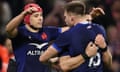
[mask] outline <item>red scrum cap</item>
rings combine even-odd
[[[28,3],[30,4],[25,5],[24,10],[29,9],[27,8],[33,7],[37,8],[37,11],[35,12],[42,12],[43,11],[41,7],[37,4],[33,3]],[[24,19],[24,23],[26,24],[30,24],[30,18],[31,14],[29,14],[25,16]]]

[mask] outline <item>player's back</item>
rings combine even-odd
[[[71,56],[76,56],[85,52],[85,49],[87,45],[90,41],[93,41],[94,43],[95,37],[98,35],[96,34],[100,34],[104,35],[104,31],[102,30],[101,26],[100,26],[96,24],[77,24],[72,30],[71,44],[70,48],[70,52]],[[99,49],[95,57],[93,57],[88,60],[87,60],[77,68],[71,71],[74,72],[103,72],[103,65],[102,58],[102,54],[100,50]]]

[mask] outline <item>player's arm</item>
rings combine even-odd
[[[79,55],[75,57],[70,57],[69,55],[67,56],[61,57],[60,60],[60,67],[62,71],[66,71],[71,70],[77,67],[81,64],[84,63],[85,59],[89,59],[87,58],[94,56],[96,54],[97,50],[96,46],[92,43],[90,42],[87,47],[86,52],[87,53],[83,54],[87,56]],[[45,53],[40,56],[39,60],[42,62],[48,62],[46,61],[50,60],[50,58],[54,56],[58,53],[60,52],[55,48],[52,46],[50,46],[45,52]]]
[[[19,25],[23,20],[26,14],[32,13],[32,12],[36,10],[36,8],[32,7],[24,11],[14,18],[9,22],[8,23],[6,27],[6,31],[10,37],[15,37],[17,34],[17,28]]]
[[[108,51],[103,52],[103,61],[108,68],[111,68],[112,64],[112,55],[109,49],[106,50]]]
[[[112,56],[110,50],[109,50],[104,38],[102,35],[97,35],[96,40],[95,38],[95,43],[100,47],[103,53],[103,58],[102,58],[104,63],[105,63],[106,66],[110,68],[112,64]]]
[[[85,60],[82,56],[83,55],[79,55],[75,57],[71,57],[68,55],[69,56],[64,56],[60,57],[60,58],[59,62],[60,60],[59,64],[60,68],[63,72],[66,72],[75,68],[79,66],[86,61]]]
[[[79,55],[75,57],[73,57],[67,56],[67,58],[59,61],[62,61],[60,62],[60,66],[63,71],[66,71],[71,70],[77,67],[83,63],[84,63],[85,59],[81,56],[83,55]],[[107,66],[111,66],[112,61],[112,57],[110,51],[108,50],[104,52],[103,53],[103,60]],[[95,40],[95,43],[100,47],[104,49],[106,46],[106,44],[104,38],[100,35],[98,35]],[[95,49],[94,47],[91,51],[89,48],[89,43],[87,48],[86,49],[86,53],[88,51],[89,53],[90,54],[85,53],[88,55],[91,55],[91,53],[94,53]],[[88,50],[88,49],[89,49],[90,50]],[[93,50],[93,51],[92,52],[92,50]],[[63,56],[63,58],[64,58],[64,57]],[[68,57],[69,57],[69,58],[68,59]]]
[[[47,50],[39,57],[39,60],[42,62],[46,62],[52,57],[56,55],[57,55],[58,51],[51,45],[52,46],[49,46]]]
[[[96,55],[97,51],[97,49],[95,45],[96,44],[94,44],[91,42],[90,42],[87,47],[86,50],[85,55],[88,55],[86,57],[82,55],[84,54],[81,54],[75,57],[71,57],[70,55],[66,55],[59,58],[57,56],[57,58],[52,60],[52,59],[49,60],[53,63],[55,63],[57,61],[59,61],[59,65],[61,70],[64,72],[71,70],[79,66],[83,63],[84,63],[86,59],[88,59],[93,56]]]
[[[60,58],[60,67],[64,72],[65,70],[65,72],[76,68],[81,65],[81,64],[85,62],[85,60],[86,60],[95,55],[96,55],[97,51],[96,45],[91,42],[90,42],[87,47],[85,53],[85,55],[83,54],[77,55],[79,56],[72,57],[68,56],[64,56]],[[86,54],[88,56],[85,56]]]
[[[62,47],[63,48],[68,45],[69,45],[69,41],[70,42],[68,37],[66,33],[63,33],[59,35],[59,36],[53,44],[47,48],[47,49],[39,58],[40,61],[42,62],[46,62],[47,61],[52,57],[56,55],[56,54],[61,52],[62,51]]]
[[[91,12],[88,14],[91,16],[91,20],[99,16],[104,15],[105,15],[105,13],[103,9],[98,7],[99,8],[93,8]]]

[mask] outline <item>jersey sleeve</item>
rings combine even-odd
[[[83,29],[79,29],[81,30],[77,30],[73,33],[72,42],[71,40],[72,44],[71,42],[72,46],[72,47],[70,51],[72,57],[73,56],[74,56],[84,53],[87,45],[89,43],[91,35],[92,34],[87,31],[88,30]]]
[[[101,30],[102,33],[105,38],[106,40],[107,38],[106,32],[103,26],[100,26]]]
[[[18,27],[17,30],[17,35],[13,38],[11,38],[12,41],[16,41],[17,43],[17,41],[22,39],[23,35],[24,32],[23,27]]]
[[[22,32],[24,32],[23,28],[22,27],[18,27],[17,30],[17,35],[13,38],[11,38],[12,40],[21,38],[22,36]]]
[[[100,25],[96,28],[100,31],[98,33],[102,34],[106,41],[106,43],[108,43],[107,39],[108,41],[107,37],[106,32],[103,26]]]
[[[25,33],[26,35],[25,30],[23,27],[18,27],[17,30],[18,30],[17,35],[13,38],[11,38],[13,47],[13,50],[16,49],[22,44],[25,37],[24,38],[25,34],[24,36]]]
[[[55,27],[50,27],[52,26],[48,27],[49,29],[48,28],[49,32],[50,36],[51,36],[51,40],[56,40],[59,35],[61,34],[61,28]]]
[[[66,47],[67,49],[70,43],[69,38],[68,38],[66,33],[64,33],[60,34],[60,35],[52,45],[59,53],[64,49],[65,51]]]
[[[70,55],[68,51],[64,51],[58,54],[59,57],[64,56]]]
[[[100,34],[102,34],[106,39],[106,33],[104,27],[100,25],[98,25],[97,28],[98,29]]]

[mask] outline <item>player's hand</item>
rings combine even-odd
[[[59,57],[55,57],[48,60],[52,63],[55,63],[59,61]]]
[[[93,8],[91,12],[90,13],[90,14],[92,18],[93,19],[98,16],[103,15],[105,15],[105,13],[102,8],[98,8],[100,7],[96,8]]]
[[[85,51],[88,56],[91,57],[95,56],[97,52],[98,48],[93,42],[89,42],[89,44],[87,46],[86,51]]]
[[[101,48],[105,48],[107,45],[103,36],[104,35],[98,34],[95,39],[95,44],[99,46]]]
[[[37,8],[33,7],[31,7],[27,9],[22,12],[22,14],[26,15],[29,14],[33,13],[33,12],[37,11]]]

